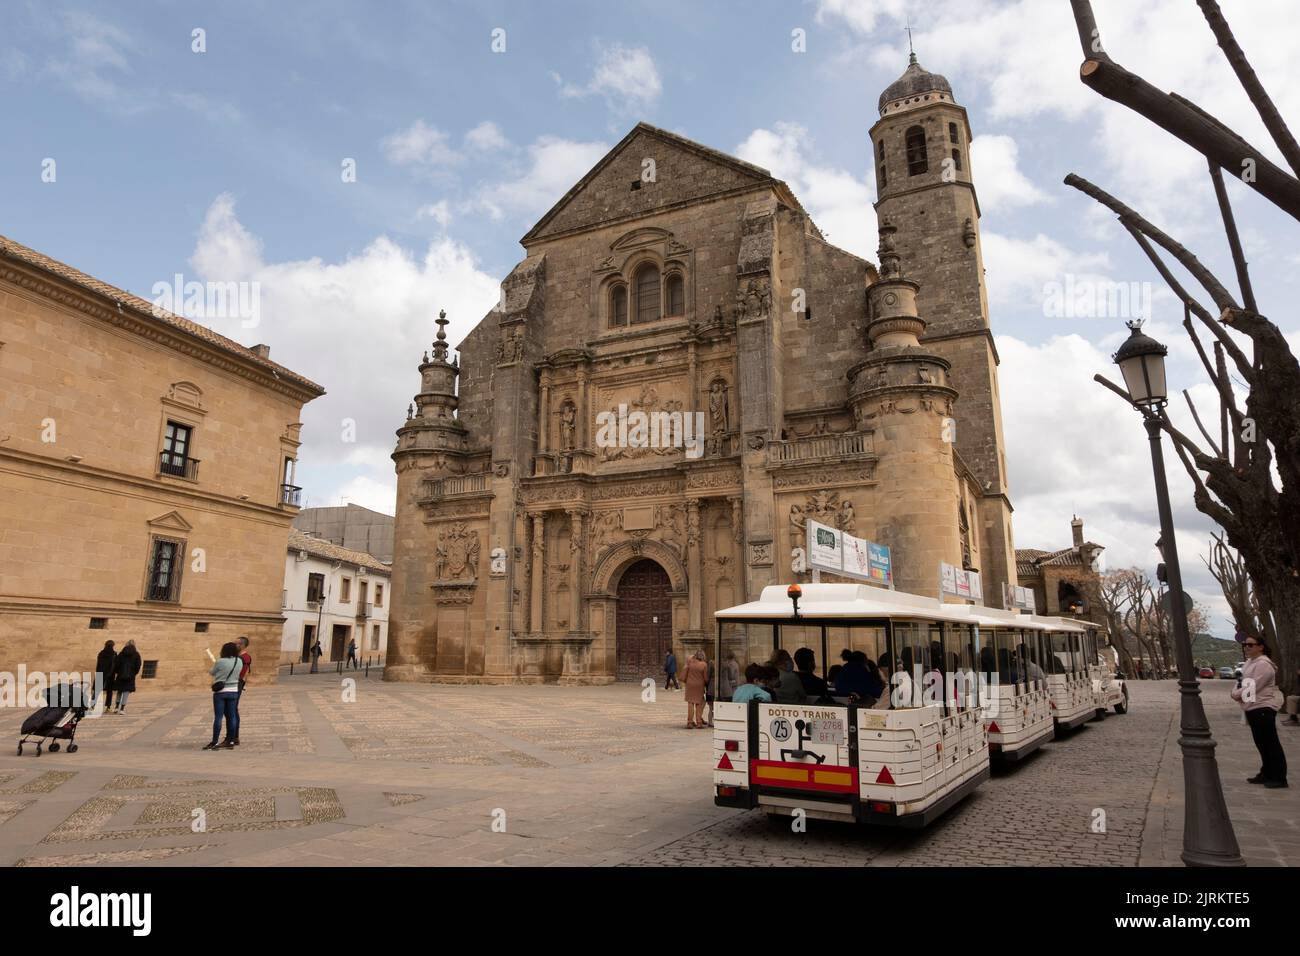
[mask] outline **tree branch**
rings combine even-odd
[[[1196,425],[1214,453],[1216,457],[1223,458],[1223,453],[1203,425],[1199,415],[1188,390],[1184,389],[1182,393]]]
[[[1260,115],[1266,128],[1294,172],[1300,175],[1300,147],[1287,126],[1234,37],[1215,0],[1198,0],[1199,5],[1218,43],[1248,96]]]
[[[1099,37],[1089,0],[1071,0],[1081,42],[1087,34],[1089,41],[1084,47],[1085,60],[1080,69],[1081,81],[1100,95],[1131,109],[1167,131],[1233,175],[1241,175],[1246,159],[1254,163],[1254,178],[1243,177],[1249,186],[1300,221],[1300,181],[1270,161],[1261,152],[1238,136],[1227,133],[1222,125],[1153,86],[1139,75],[1130,72],[1105,54],[1091,51],[1092,37]]]
[[[1071,172],[1064,180],[1065,184],[1077,189],[1115,212],[1122,221],[1126,220],[1143,233],[1170,252],[1209,293],[1218,309],[1240,308],[1226,288],[1193,254],[1124,203],[1087,180]]]

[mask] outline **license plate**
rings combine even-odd
[[[846,738],[845,723],[843,719],[822,719],[809,721],[807,729],[809,742],[813,743],[843,746]]]

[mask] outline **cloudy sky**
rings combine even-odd
[[[868,140],[878,94],[907,64],[906,17],[922,64],[949,77],[970,118],[993,325],[999,350],[1017,546],[1051,548],[1067,545],[1071,513],[1084,517],[1089,538],[1105,545],[1107,566],[1155,566],[1154,496],[1145,435],[1134,413],[1091,381],[1126,334],[1118,318],[1062,317],[1050,307],[1052,283],[1151,283],[1149,330],[1171,346],[1171,383],[1205,397],[1210,391],[1179,325],[1181,309],[1115,221],[1060,181],[1071,170],[1097,182],[1188,244],[1227,281],[1232,274],[1203,160],[1186,147],[1078,83],[1079,47],[1066,0],[763,0],[620,2],[289,2],[144,0],[128,5],[5,0],[0,69],[7,118],[0,158],[0,232],[145,297],[171,278],[260,282],[261,318],[253,329],[237,318],[208,324],[246,344],[270,343],[274,358],[326,386],[329,394],[306,408],[300,477],[310,504],[358,503],[391,513],[394,482],[389,455],[441,307],[457,342],[496,300],[499,279],[522,257],[518,237],[640,119],[765,166],[789,183],[832,242],[874,260],[876,226]],[[1194,99],[1281,162],[1190,0],[1094,0],[1106,50],[1158,86]],[[1300,293],[1296,225],[1230,179],[1260,305],[1300,344],[1300,321],[1282,307]],[[1288,0],[1221,0],[1238,38],[1284,113],[1300,128],[1300,20]],[[1170,476],[1189,592],[1210,609],[1215,633],[1230,635],[1222,600],[1200,561],[1212,525],[1192,508],[1188,480],[1171,456]]]

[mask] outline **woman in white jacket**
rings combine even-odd
[[[1277,667],[1267,655],[1268,650],[1262,639],[1254,635],[1248,635],[1242,645],[1246,658],[1240,685],[1230,693],[1243,709],[1262,762],[1261,771],[1247,781],[1271,788],[1287,788],[1287,761],[1277,733],[1276,716],[1282,704],[1282,695],[1276,683]]]

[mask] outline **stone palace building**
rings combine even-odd
[[[636,126],[522,238],[526,256],[503,281],[501,300],[451,355],[440,316],[437,338],[419,366],[420,386],[393,453],[398,479],[388,680],[601,682],[658,675],[666,649],[711,651],[713,611],[756,597],[764,585],[792,580],[791,559],[810,518],[890,546],[899,589],[936,594],[940,561],[982,572],[986,604],[1001,605],[1002,584],[1017,582],[997,379],[998,360],[989,322],[967,116],[944,77],[924,70],[914,58],[904,74],[883,92],[869,142],[878,183],[879,267],[828,243],[787,185],[761,168],[644,123]],[[605,423],[637,412],[677,414],[696,426],[694,447],[611,431]]]

